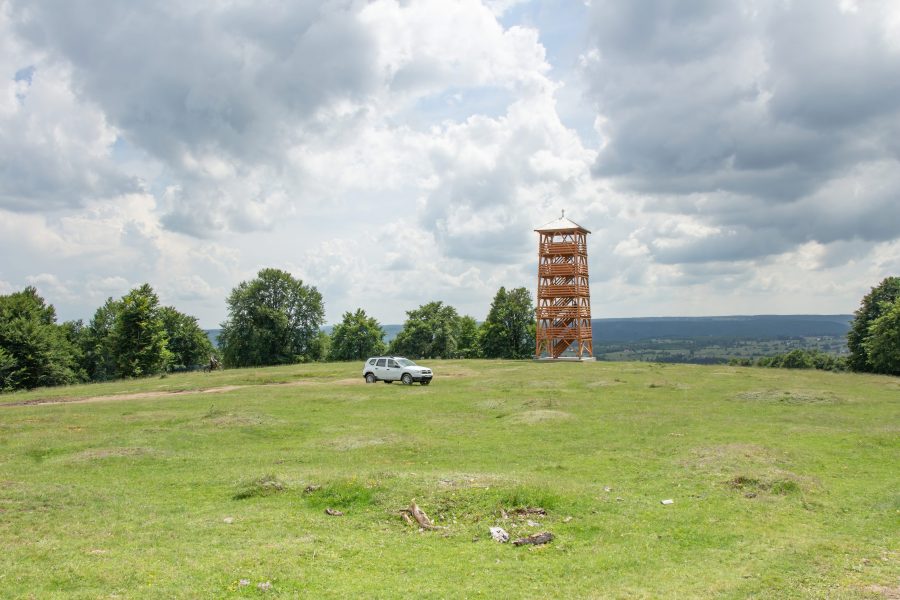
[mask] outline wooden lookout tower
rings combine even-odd
[[[546,357],[552,359],[567,358],[581,360],[593,360],[590,296],[586,236],[591,232],[566,218],[564,210],[560,218],[535,229],[539,236],[536,344],[535,359]]]

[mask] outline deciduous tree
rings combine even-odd
[[[894,303],[900,295],[900,277],[887,277],[879,285],[875,287],[862,299],[848,334],[848,346],[850,354],[848,358],[848,367],[854,371],[873,372],[877,369],[870,359],[869,349],[872,345],[869,340],[873,323],[886,312],[890,311]],[[879,345],[879,353],[885,350]]]
[[[456,355],[461,358],[477,358],[481,356],[479,328],[477,321],[471,316],[465,315],[460,317],[459,326],[460,331],[459,336],[458,350]]]
[[[243,282],[233,289],[227,300],[228,318],[222,325],[219,341],[225,363],[230,366],[248,366],[284,364],[316,359],[321,352],[318,334],[324,319],[324,308],[322,296],[314,286],[304,285],[302,281],[279,269],[268,268],[260,270],[255,279]]]
[[[156,374],[164,371],[170,362],[172,355],[167,346],[168,340],[158,297],[149,284],[145,283],[127,293],[118,304],[118,308],[110,338],[110,342],[116,366],[116,374],[120,377],[138,377]]]
[[[162,307],[161,312],[161,317],[168,341],[167,347],[172,356],[168,369],[174,371],[191,369],[201,365],[209,364],[210,357],[216,354],[215,350],[206,333],[199,327],[197,318],[180,312],[173,307]]]
[[[525,358],[533,355],[535,343],[535,313],[530,294],[526,288],[522,287],[508,290],[501,286],[494,298],[487,317],[481,328],[481,347],[483,355],[488,358]]]
[[[374,355],[382,354],[385,350],[383,339],[385,333],[376,319],[367,316],[364,310],[360,308],[353,313],[345,312],[340,323],[335,326],[332,332],[329,359],[338,361],[361,360]]]
[[[882,308],[882,314],[870,324],[867,337],[863,344],[867,355],[868,362],[874,372],[895,375],[900,375],[900,296],[891,303],[886,303]]]
[[[391,352],[415,358],[451,358],[456,356],[460,339],[460,318],[455,308],[440,301],[435,301],[421,306],[417,309],[407,312],[407,319],[391,345]]]
[[[79,342],[82,352],[82,364],[90,381],[107,381],[117,377],[117,369],[115,357],[115,351],[112,344],[112,334],[121,303],[110,296],[103,305],[96,310],[92,319],[79,337]]]
[[[28,389],[37,387],[74,383],[80,380],[76,358],[77,351],[67,337],[64,329],[56,323],[55,307],[46,303],[33,287],[27,287],[22,291],[0,297],[0,390]]]

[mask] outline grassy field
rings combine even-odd
[[[394,597],[719,598],[900,598],[900,378],[816,372],[640,363],[534,364],[530,362],[434,361],[436,378],[432,386],[364,385],[356,363],[239,370],[0,395],[0,482],[0,596],[16,598]],[[492,542],[488,528],[497,524],[516,537],[546,530],[556,535],[550,545],[522,547]],[[421,531],[402,521],[399,511],[414,499],[445,530]],[[545,508],[548,515],[504,518],[501,512],[527,506]],[[327,516],[324,508],[341,509],[345,516]]]

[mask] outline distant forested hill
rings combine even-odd
[[[845,336],[853,315],[756,315],[754,316],[627,318],[596,319],[592,321],[594,339],[601,341],[634,341],[661,338],[676,338],[681,339],[705,337],[759,339],[775,339],[788,337]]]
[[[656,339],[728,338],[735,339],[778,339],[804,337],[845,337],[853,315],[754,315],[749,316],[701,317],[663,317],[594,319],[592,323],[595,342],[627,342]],[[391,341],[403,326],[398,324],[382,325],[386,333],[385,342]],[[220,329],[205,330],[212,342],[216,344]],[[323,329],[330,333],[331,325]]]
[[[221,329],[208,329],[204,331],[207,336],[215,347],[218,347],[218,339]]]

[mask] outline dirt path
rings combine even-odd
[[[222,393],[246,387],[242,385],[231,385],[211,388],[194,390],[145,392],[84,397],[67,397],[34,399],[0,405],[5,407],[83,403],[154,398],[188,395]]]
[[[39,398],[10,403],[0,404],[0,408],[5,407],[68,404],[73,404],[171,397],[177,396],[224,393],[239,389],[254,387],[287,387],[331,384],[332,385],[356,385],[365,383],[361,378],[355,378],[330,381],[312,381],[300,380],[289,382],[258,384],[229,385],[203,389],[175,391],[164,391],[142,392],[84,397],[67,397]]]

